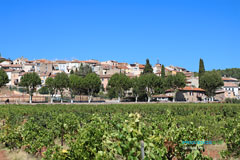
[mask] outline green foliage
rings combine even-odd
[[[124,91],[128,90],[129,88],[130,90],[131,85],[131,81],[129,77],[128,78],[125,74],[119,73],[121,74],[117,73],[115,74],[110,78],[108,83],[108,87],[107,87],[111,94],[112,93],[113,95],[117,95],[119,99],[123,97],[124,95]]]
[[[144,70],[142,74],[153,73],[153,69],[149,61],[149,59],[146,59],[146,64]]]
[[[89,102],[91,102],[91,97],[92,99],[93,94],[98,93],[100,90],[101,85],[101,81],[99,77],[96,73],[88,73],[84,79],[84,87],[87,91],[89,99]]]
[[[49,91],[47,87],[46,86],[44,86],[42,87],[37,91],[41,94],[49,94]]]
[[[5,71],[1,68],[0,71],[0,88],[9,82],[8,76],[7,75]]]
[[[137,102],[138,101],[138,97],[143,93],[145,89],[143,85],[141,83],[140,79],[141,78],[135,77],[131,79],[131,86],[132,84],[131,88],[132,86],[132,92],[135,97],[135,101]]]
[[[0,105],[0,119],[2,123],[0,127],[0,143],[11,150],[18,149],[24,150],[28,153],[41,159],[49,160],[56,159],[62,160],[69,159],[141,159],[140,154],[141,152],[140,141],[144,142],[145,159],[153,160],[157,159],[162,160],[176,159],[199,160],[211,159],[202,155],[205,146],[201,144],[183,144],[182,141],[225,140],[228,149],[221,154],[227,159],[236,158],[239,156],[240,106],[231,104],[149,104],[151,105],[143,104],[110,105],[67,105],[36,105],[32,106],[28,105]],[[57,143],[60,138],[61,144]]]
[[[52,96],[55,94],[56,90],[56,86],[55,81],[52,77],[48,77],[45,82],[45,86],[47,87],[50,94]]]
[[[148,73],[150,74],[144,74],[139,77],[139,82],[140,80],[139,84],[141,88],[144,88],[144,90],[148,97],[148,102],[150,102],[151,98],[154,93],[156,93],[157,88],[163,88],[163,84],[160,78],[154,74],[152,73]]]
[[[235,98],[226,98],[225,101],[225,103],[229,103],[240,104],[240,100]]]
[[[165,68],[163,64],[161,67],[161,77],[164,78],[165,78]]]
[[[222,86],[223,86],[223,82],[221,77],[220,74],[215,71],[210,71],[212,72],[207,72],[202,75],[201,80],[201,86],[205,91],[205,92],[208,97],[212,97],[215,96],[216,89]]]
[[[85,77],[86,75],[93,72],[91,66],[87,65],[83,65],[81,62],[81,65],[78,70],[76,70],[75,74],[79,76]]]
[[[230,159],[230,157],[239,158],[240,156],[240,116],[228,121],[228,123],[224,126],[223,131],[224,139],[227,146],[227,150],[221,152],[222,157],[227,158],[225,159]]]
[[[63,72],[62,73],[58,73],[55,78],[54,81],[55,81],[55,85],[56,89],[60,92],[61,96],[61,101],[63,98],[63,93],[64,89],[67,89],[69,85],[69,78],[67,74]]]
[[[69,77],[69,90],[71,94],[71,98],[73,98],[80,93],[80,89],[81,91],[83,87],[83,78],[74,74],[71,74]]]
[[[218,73],[221,74],[221,76],[233,77],[234,78],[240,79],[240,68],[226,68],[228,69],[220,70],[221,69],[217,70]]]
[[[28,73],[24,74],[21,78],[20,83],[19,85],[26,88],[27,90],[27,92],[30,96],[30,103],[32,103],[32,98],[33,94],[35,91],[37,86],[40,85],[41,85],[41,80],[38,74],[34,72],[30,73]]]
[[[200,59],[199,66],[199,80],[200,88],[202,88],[201,83],[201,78],[205,72],[205,70],[204,63],[202,59]]]
[[[186,84],[186,78],[184,74],[182,73],[178,73],[175,75],[170,75],[167,77],[165,82],[166,88],[170,89],[174,89],[175,90],[179,88],[184,88]]]

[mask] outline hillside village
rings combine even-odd
[[[144,69],[146,65],[137,63],[130,64],[122,62],[119,62],[112,60],[101,62],[93,59],[84,61],[76,60],[66,61],[68,60],[60,60],[52,61],[45,59],[31,60],[21,57],[14,60],[11,60],[3,58],[0,59],[0,66],[7,74],[10,81],[5,85],[9,88],[17,88],[21,78],[24,74],[31,72],[36,72],[40,77],[42,86],[44,86],[45,82],[48,77],[55,77],[57,73],[66,72],[64,73],[69,74],[74,71],[77,71],[81,65],[84,66],[89,65],[96,74],[100,77],[104,93],[108,92],[107,91],[107,85],[109,80],[113,74],[118,73],[123,73],[131,78],[140,76]],[[165,66],[165,75],[175,75],[180,72],[186,76],[186,85],[184,88],[180,88],[176,96],[176,101],[197,102],[206,101],[205,91],[199,87],[199,81],[197,76],[193,73],[184,68],[176,66]],[[215,101],[223,101],[227,98],[231,98],[240,99],[240,92],[239,83],[238,79],[233,78],[229,77],[221,77],[225,85],[216,91]],[[157,94],[152,96],[152,99],[156,101],[173,101],[173,90],[169,89],[163,94]],[[152,66],[154,75],[161,76],[162,70],[162,64],[158,63]],[[1,102],[7,98],[11,98],[17,95],[10,93],[12,94],[7,94],[3,92],[0,97]],[[131,96],[131,92],[128,92],[128,95]],[[42,88],[38,85],[38,89]],[[22,97],[26,95],[21,94]],[[41,96],[36,94],[35,96]]]

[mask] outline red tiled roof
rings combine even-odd
[[[222,80],[225,81],[229,80],[234,81],[239,81],[237,79],[229,77],[222,77]]]
[[[11,72],[15,70],[12,69],[4,69],[5,72]]]
[[[144,69],[145,67],[145,65],[139,64],[139,67],[140,69]]]
[[[65,64],[69,61],[61,60],[56,60],[55,62],[59,64],[59,63],[64,64]]]
[[[126,66],[117,66],[118,69],[130,69]]]
[[[180,90],[189,91],[200,91],[204,92],[206,90],[199,88],[195,88],[187,86],[185,87],[180,89]]]

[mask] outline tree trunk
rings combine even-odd
[[[148,103],[151,101],[151,97],[149,95],[148,98]]]
[[[119,104],[121,99],[119,95],[118,97],[118,102]]]
[[[88,98],[88,103],[91,103],[92,95],[89,95]]]
[[[61,92],[61,103],[63,103],[63,94]]]
[[[30,103],[32,103],[32,94],[30,94],[29,104]]]
[[[51,103],[53,103],[53,96],[51,96]]]
[[[138,96],[135,97],[135,101],[137,104],[138,100]]]

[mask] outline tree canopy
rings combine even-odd
[[[7,73],[1,68],[0,71],[0,88],[8,83],[9,81]]]
[[[146,59],[146,64],[142,74],[153,73],[153,69],[150,63],[149,59]]]
[[[165,78],[165,68],[163,64],[161,67],[161,77],[164,78]]]
[[[34,93],[37,86],[40,85],[41,85],[41,80],[38,74],[34,72],[30,73],[28,73],[24,74],[21,78],[20,83],[19,85],[26,88],[27,89],[27,93],[30,95],[30,99],[29,102],[32,103],[32,99],[33,93]]]
[[[88,74],[93,72],[92,69],[92,67],[88,65],[85,65],[81,64],[78,70],[75,71],[75,73],[76,75],[84,77]]]
[[[156,92],[156,88],[161,86],[159,86],[160,79],[159,77],[152,73],[147,73],[149,74],[144,74],[139,77],[139,82],[140,80],[139,84],[141,84],[144,89],[144,90],[148,97],[148,102],[150,102],[152,95]]]
[[[129,77],[128,77],[124,74],[120,73],[119,75],[119,73],[115,73],[109,80],[108,85],[108,89],[109,93],[116,95],[117,95],[119,103],[120,101],[120,100],[124,95],[124,91],[128,90],[131,86],[131,82]]]
[[[69,89],[71,96],[71,103],[73,102],[73,98],[80,93],[81,88],[82,90],[83,85],[83,81],[82,77],[78,76],[74,74],[70,74],[69,79]]]
[[[84,79],[84,87],[87,91],[88,95],[88,102],[90,103],[92,99],[93,94],[98,93],[100,90],[101,85],[101,81],[99,77],[96,73],[88,73]]]
[[[216,71],[210,71],[212,72],[207,72],[202,75],[201,80],[201,85],[203,89],[204,89],[206,94],[209,98],[215,96],[216,93],[215,93],[218,88],[224,85],[223,81],[220,74]]]
[[[58,73],[55,78],[54,81],[55,81],[55,85],[56,89],[60,92],[61,96],[61,104],[63,100],[63,91],[68,88],[69,84],[69,78],[67,74],[63,72],[62,73]]]
[[[198,73],[199,79],[199,87],[202,88],[201,84],[200,80],[201,82],[201,78],[204,73],[205,73],[205,69],[203,60],[201,59],[200,58],[199,65],[199,75]]]
[[[132,91],[133,95],[135,98],[135,102],[139,101],[138,100],[138,98],[144,91],[144,86],[142,85],[140,79],[139,81],[139,77],[135,77],[131,79]]]

